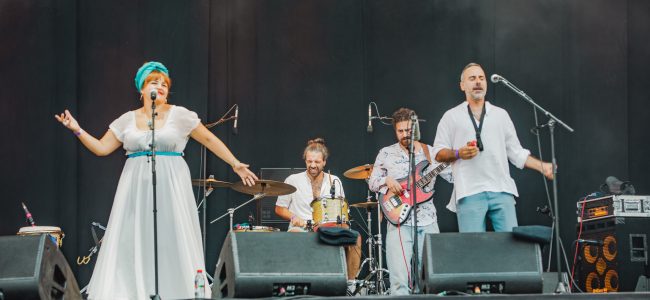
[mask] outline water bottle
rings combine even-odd
[[[205,278],[201,269],[198,269],[195,277],[194,282],[195,298],[204,298],[205,296]]]

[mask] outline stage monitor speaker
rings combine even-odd
[[[257,202],[257,212],[259,221],[257,225],[267,226],[277,228],[283,231],[288,230],[288,221],[281,218],[275,214],[275,205],[277,200],[277,196],[267,196]],[[260,168],[260,179],[265,179],[283,182],[289,176],[296,173],[304,172],[306,168]]]
[[[57,299],[81,299],[80,291],[74,276],[65,258],[56,245],[48,235],[40,235],[36,236],[0,236],[0,248],[3,252],[0,256],[0,294],[6,299],[40,299],[44,300]]]
[[[600,241],[603,245],[580,244],[575,269],[575,280],[580,288],[586,292],[634,292],[638,278],[645,273],[645,267],[648,263],[648,236],[650,236],[650,218],[638,217],[608,217],[603,219],[584,221],[580,239]]]
[[[515,239],[510,232],[484,232],[482,233],[451,233],[427,234],[424,241],[422,281],[422,288],[425,293],[439,293],[445,291],[457,291],[467,293],[489,293],[493,294],[502,293],[510,294],[529,293],[541,293],[543,288],[541,251],[538,244]]]
[[[342,296],[346,294],[347,286],[345,255],[342,247],[321,244],[316,233],[264,232],[230,232],[225,240],[217,263],[212,290],[214,300],[225,297],[248,298],[297,295]]]

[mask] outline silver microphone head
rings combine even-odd
[[[493,83],[497,83],[503,80],[504,78],[497,74],[493,74],[492,76],[491,74],[491,80]]]

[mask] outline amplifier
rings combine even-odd
[[[635,290],[635,285],[639,277],[644,273],[649,261],[648,240],[650,236],[650,218],[628,217],[609,217],[596,220],[590,220],[583,223],[582,235],[578,238],[597,241],[597,244],[582,243],[578,245],[578,258],[576,262],[575,279],[581,289],[586,292],[630,292]]]
[[[650,217],[650,196],[623,195],[614,196],[614,208],[615,216],[630,217]]]
[[[289,222],[281,218],[275,214],[275,204],[277,200],[277,196],[268,196],[256,202],[257,204],[258,225],[274,227],[284,231],[288,229]],[[306,168],[260,168],[260,179],[268,179],[283,182],[289,176],[296,173],[304,172]]]
[[[578,201],[577,204],[577,208],[578,222],[603,219],[609,217],[650,217],[650,196],[632,195],[609,195],[607,196],[593,199]]]

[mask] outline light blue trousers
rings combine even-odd
[[[465,197],[459,200],[457,204],[457,219],[460,232],[486,232],[486,221],[488,217],[491,221],[495,232],[511,232],[513,228],[518,226],[515,208],[515,201],[513,195],[505,192],[483,192]]]
[[[387,267],[389,272],[391,295],[406,295],[410,294],[409,280],[409,272],[411,269],[411,261],[413,254],[413,227],[402,225],[399,228],[387,222],[386,247],[386,257]],[[421,271],[422,265],[422,255],[425,235],[431,233],[440,233],[437,222],[432,224],[418,228],[417,234],[418,236],[418,253],[419,258],[418,275]],[[401,247],[400,244],[400,234],[401,236]]]

